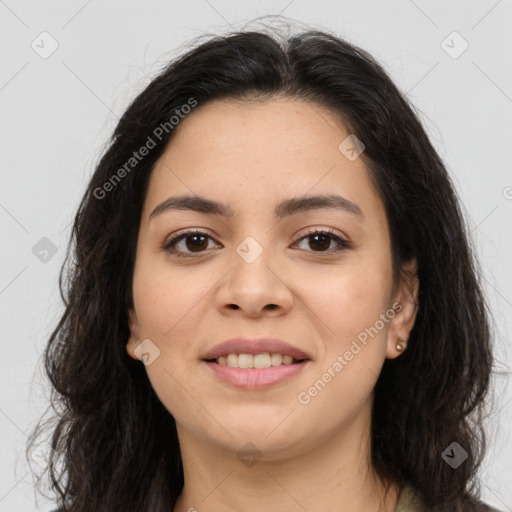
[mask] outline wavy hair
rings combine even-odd
[[[183,487],[184,475],[174,419],[156,396],[142,364],[128,357],[125,347],[129,336],[128,310],[132,305],[132,279],[140,218],[151,172],[173,134],[168,120],[182,112],[192,98],[200,107],[217,99],[264,100],[280,97],[305,100],[328,108],[366,145],[362,157],[385,207],[390,229],[394,281],[399,279],[403,263],[416,257],[419,282],[418,312],[406,352],[395,360],[386,360],[375,387],[372,417],[371,451],[374,468],[384,479],[415,488],[431,512],[478,511],[480,486],[476,475],[486,448],[483,421],[493,359],[490,344],[490,314],[482,289],[477,264],[461,206],[445,167],[412,106],[375,59],[364,50],[324,30],[308,30],[284,37],[276,31],[240,30],[198,42],[167,64],[126,109],[97,165],[77,211],[58,285],[66,307],[42,354],[51,387],[51,405],[56,414],[46,426],[39,422],[29,439],[27,452],[48,427],[52,438],[47,470],[51,488],[66,512],[171,511]],[[468,454],[467,460],[454,471],[442,458],[443,451],[455,440]],[[135,151],[147,144],[150,136],[155,146],[128,173],[126,165]]]

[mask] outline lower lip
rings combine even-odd
[[[299,363],[259,369],[252,368],[246,369],[235,368],[218,364],[214,362],[205,362],[208,367],[213,371],[218,378],[227,383],[240,388],[249,389],[256,389],[265,388],[279,383],[296,375],[302,371],[310,360]]]

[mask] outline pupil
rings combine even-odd
[[[315,235],[314,234],[313,239],[317,239],[319,238],[324,241],[323,245],[322,243],[320,249],[328,249],[330,244],[329,236],[328,235],[324,235],[320,234],[319,235]],[[327,243],[326,245],[325,243],[326,241]]]
[[[200,249],[205,248],[207,247],[203,247],[206,237],[202,235],[192,235],[188,237],[187,238],[187,243],[186,241],[187,249],[193,251],[196,249]],[[201,242],[197,243],[189,243],[190,239],[200,239],[200,238],[204,239]]]

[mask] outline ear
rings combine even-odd
[[[139,328],[139,322],[136,314],[134,309],[130,308],[128,314],[129,312],[129,321],[130,335],[128,341],[126,345],[126,349],[129,356],[136,360],[140,360],[134,353],[135,348],[136,348],[140,341]]]
[[[393,359],[399,356],[403,351],[397,350],[396,345],[399,337],[403,338],[406,346],[408,342],[410,333],[413,328],[415,321],[418,307],[419,281],[417,274],[417,261],[414,259],[403,264],[400,273],[401,275],[399,284],[393,298],[392,304],[394,305],[395,315],[389,324],[386,354],[386,358]]]

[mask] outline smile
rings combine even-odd
[[[235,353],[231,353],[226,356],[221,356],[215,359],[215,363],[225,366],[236,368],[243,368],[247,369],[251,368],[262,369],[279,366],[283,364],[286,365],[295,364],[301,361],[296,359],[291,356],[277,353],[269,353],[249,354],[243,353],[239,354]]]
[[[306,367],[310,360],[295,360],[289,356],[282,356],[279,354],[248,354],[231,354],[217,358],[216,360],[204,361],[208,368],[213,374],[215,378],[233,386],[246,389],[255,389],[266,388],[280,383],[297,375]]]

